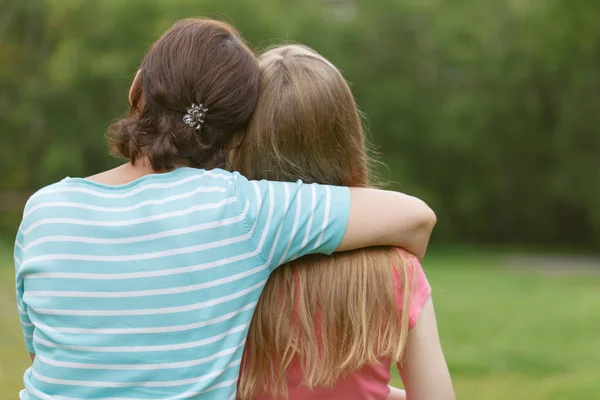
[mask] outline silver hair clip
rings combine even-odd
[[[200,131],[205,121],[206,113],[208,110],[208,108],[203,108],[203,104],[197,105],[193,103],[190,108],[187,109],[187,113],[184,115],[183,120],[187,125],[194,128],[195,130]]]

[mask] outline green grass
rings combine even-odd
[[[575,274],[538,271],[514,271],[503,266],[499,258],[486,253],[460,252],[432,255],[424,265],[433,289],[433,293],[443,346],[451,370],[458,400],[587,400],[597,397],[600,392],[600,315],[598,308],[600,301],[600,271]],[[2,332],[0,343],[0,399],[14,398],[22,385],[22,373],[29,364],[27,353],[22,340],[14,303],[13,274],[9,252],[0,250],[0,321]],[[396,376],[393,383],[400,385]]]
[[[14,270],[12,266],[11,257],[9,252],[5,251],[5,247],[0,247],[0,327],[1,331],[0,338],[0,399],[13,399],[17,398],[18,391],[22,388],[22,379],[23,371],[29,366],[30,362],[28,352],[25,346],[21,332],[15,303]]]
[[[564,273],[549,274],[539,270],[526,272],[507,269],[493,257],[483,255],[474,257],[455,256],[451,259],[433,256],[424,266],[434,289],[433,295],[443,347],[452,375],[458,399],[465,400],[580,400],[596,398],[600,390],[600,314],[597,307],[600,302],[600,270],[576,275]],[[400,384],[396,377],[394,383]]]

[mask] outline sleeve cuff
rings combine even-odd
[[[331,225],[329,229],[333,232],[330,239],[327,247],[323,249],[323,253],[329,255],[333,254],[340,244],[345,234],[348,225],[350,209],[350,189],[347,187],[330,186],[331,194]]]

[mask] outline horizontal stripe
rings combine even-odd
[[[200,224],[189,227],[163,231],[158,233],[138,236],[133,236],[122,238],[99,238],[72,236],[50,236],[38,239],[26,246],[26,250],[43,243],[52,242],[66,242],[96,244],[107,244],[111,245],[118,244],[128,244],[148,241],[186,234],[226,226],[242,221],[246,218],[249,208],[249,204],[247,204],[242,214],[238,216]]]
[[[143,309],[115,310],[72,310],[31,308],[36,314],[57,315],[80,316],[124,316],[147,315],[153,315],[179,313],[184,312],[193,311],[210,307],[235,299],[242,297],[254,291],[263,287],[267,280],[263,280],[257,284],[235,293],[210,300],[183,306]]]
[[[147,271],[127,273],[78,273],[62,272],[34,273],[27,275],[27,279],[100,279],[104,280],[121,279],[134,279],[173,275],[194,272],[218,267],[251,258],[259,254],[258,249],[253,251],[223,259],[198,265],[154,271]]]
[[[219,208],[228,204],[232,204],[236,202],[236,197],[229,197],[217,203],[210,203],[193,206],[183,210],[176,211],[160,214],[153,215],[146,217],[122,221],[100,221],[69,218],[43,218],[33,223],[24,230],[25,235],[29,233],[40,226],[50,224],[65,224],[100,227],[114,227],[131,226],[164,219],[183,216],[199,211],[202,211]]]
[[[161,289],[142,290],[132,291],[109,292],[75,291],[27,291],[27,297],[57,297],[80,298],[117,298],[140,297],[152,296],[191,292],[233,282],[258,273],[267,269],[268,263],[244,272],[200,284]]]
[[[205,321],[201,321],[194,323],[161,327],[141,328],[84,328],[62,327],[53,327],[40,323],[36,323],[37,328],[45,331],[61,333],[88,334],[122,335],[127,334],[151,334],[156,333],[179,332],[202,328],[208,326],[229,320],[246,311],[253,309],[257,302],[253,302],[237,310]],[[72,346],[75,351],[78,346]]]
[[[19,241],[15,241],[15,246],[22,251],[24,251],[24,248]]]
[[[173,182],[157,183],[144,184],[134,189],[127,191],[120,191],[120,193],[110,193],[79,187],[66,187],[58,185],[49,187],[41,190],[32,195],[30,200],[47,194],[71,192],[89,194],[97,197],[104,198],[121,199],[133,196],[139,193],[152,189],[162,189],[173,188],[192,181],[199,180],[207,176],[217,178],[223,179],[226,181],[232,180],[232,176],[205,171],[202,174],[190,176]],[[118,186],[113,186],[107,185],[107,190],[118,189]],[[89,182],[93,184],[95,182],[91,181]]]
[[[241,325],[237,326],[217,335],[201,340],[176,344],[162,345],[132,346],[82,346],[60,345],[41,339],[34,333],[33,341],[44,346],[48,347],[74,351],[104,353],[132,353],[155,352],[160,352],[177,351],[201,347],[217,342],[222,340],[230,335],[242,332],[248,328],[250,323],[246,323]]]
[[[135,261],[152,259],[191,253],[208,250],[233,244],[245,241],[249,239],[249,234],[244,234],[239,236],[228,238],[213,242],[206,243],[199,245],[148,253],[130,255],[112,256],[85,255],[75,254],[52,254],[34,257],[27,259],[23,265],[41,261],[63,261],[67,260],[76,261],[115,262]]]
[[[30,371],[35,378],[45,382],[59,385],[80,386],[90,387],[113,388],[136,387],[167,387],[180,386],[192,384],[219,376],[228,369],[240,365],[242,359],[238,359],[228,364],[225,369],[216,370],[202,376],[186,379],[167,381],[142,381],[136,382],[132,381],[128,382],[122,382],[100,381],[74,380],[60,379],[48,377],[40,374],[33,369]]]
[[[201,193],[222,193],[227,191],[227,187],[217,186],[200,186],[194,190],[171,196],[158,199],[145,200],[134,205],[121,207],[106,207],[76,202],[68,202],[64,201],[48,202],[39,203],[27,210],[24,215],[24,218],[36,210],[44,208],[61,207],[67,207],[86,210],[113,213],[128,212],[142,208],[149,205],[162,205],[173,201],[180,200],[192,197],[196,194]]]
[[[217,335],[201,340],[176,344],[162,345],[132,346],[80,346],[60,345],[41,339],[34,333],[33,341],[46,347],[57,348],[67,350],[86,352],[107,353],[133,353],[156,352],[161,352],[178,351],[182,350],[202,347],[222,340],[230,335],[243,332],[249,327],[249,322],[235,327]]]
[[[205,394],[218,389],[225,388],[237,385],[237,378],[225,381],[224,381],[199,392],[185,392],[173,397],[158,399],[153,399],[133,397],[109,397],[95,398],[91,400],[172,400],[186,399],[198,396],[199,395]],[[39,397],[43,400],[90,400],[89,398],[82,398],[59,396],[49,396],[28,385],[27,386],[27,390],[32,394]],[[226,400],[232,400],[236,398],[236,393],[234,393]],[[23,391],[21,391],[20,396],[22,396]]]
[[[146,364],[139,363],[135,364],[100,364],[80,363],[57,361],[41,355],[35,357],[43,363],[49,365],[63,368],[78,369],[107,370],[158,370],[167,369],[186,368],[201,365],[214,360],[233,354],[241,348],[245,344],[245,340],[238,345],[234,347],[217,352],[207,357],[188,361],[166,363]]]
[[[235,379],[228,380],[212,386],[201,392],[197,393],[188,393],[185,397],[190,397],[199,394],[203,394],[220,388],[224,388],[237,385],[238,378],[233,378]],[[235,397],[235,392],[233,395],[228,398],[228,400],[234,399]]]
[[[37,397],[43,400],[58,400],[56,399],[65,400],[76,400],[73,398],[58,396],[50,396],[39,391],[29,384],[29,379],[24,379],[26,390],[22,390],[19,394],[19,399],[22,400],[24,399],[25,394],[29,394],[28,398],[32,395]],[[149,399],[144,399],[147,400]]]

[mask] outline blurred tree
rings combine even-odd
[[[458,1],[360,0],[264,0],[259,3],[249,0],[176,0],[168,2],[157,0],[3,0],[0,23],[0,168],[10,172],[0,176],[0,191],[30,191],[69,175],[85,176],[117,164],[107,155],[103,137],[110,120],[127,110],[127,89],[147,45],[179,18],[202,15],[231,21],[259,51],[286,40],[308,44],[333,61],[350,81],[374,141],[390,169],[396,187],[424,197],[439,214],[438,238],[448,241],[577,245],[595,248],[600,242],[600,72],[600,3],[583,0],[544,0],[540,2],[462,0]],[[16,214],[0,224],[14,229]]]

